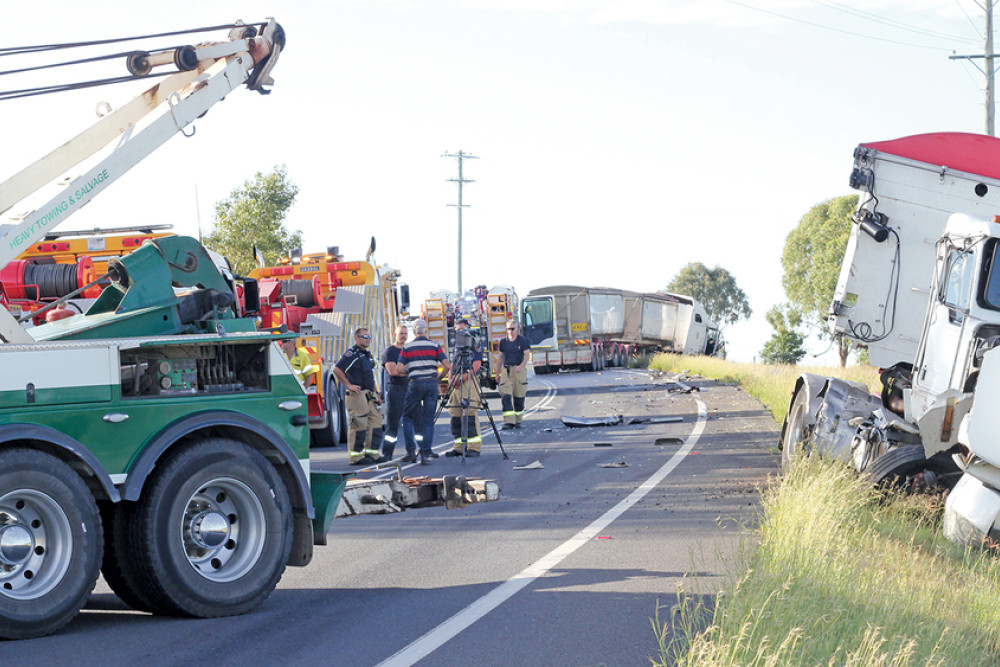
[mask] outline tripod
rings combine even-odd
[[[503,446],[501,438],[492,414],[482,392],[478,382],[475,378],[471,358],[471,350],[466,351],[460,347],[456,352],[452,367],[452,377],[434,415],[435,422],[445,406],[450,403],[452,394],[456,387],[460,387],[458,406],[461,417],[461,435],[462,447],[461,451],[463,463],[465,462],[469,437],[469,420],[465,414],[472,405],[473,391],[478,402],[476,410],[481,409],[485,410],[491,427],[499,445],[504,459],[508,459],[508,455]],[[467,382],[462,382],[462,377],[466,372],[470,374]],[[473,414],[478,418],[477,412]]]

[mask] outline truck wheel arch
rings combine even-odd
[[[118,490],[105,469],[93,453],[74,439],[53,428],[36,424],[8,424],[0,427],[0,447],[14,445],[35,449],[48,453],[68,463],[81,477],[95,495],[95,499],[118,502],[121,497]]]
[[[130,467],[122,495],[123,500],[137,501],[145,484],[157,462],[174,444],[199,435],[209,433],[233,438],[249,445],[260,451],[270,460],[285,483],[292,501],[295,512],[303,512],[311,520],[315,515],[307,477],[290,446],[270,427],[246,415],[225,411],[211,411],[189,416],[175,422],[162,431],[146,445]]]

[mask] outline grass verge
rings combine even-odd
[[[728,565],[728,582],[711,611],[699,606],[694,597],[668,618],[654,619],[662,647],[653,664],[690,666],[877,665],[908,667],[912,665],[998,665],[1000,656],[1000,561],[991,553],[963,549],[945,540],[939,531],[943,501],[939,495],[907,496],[878,492],[841,463],[809,459],[762,491],[761,509],[755,528],[746,533],[736,556]],[[777,415],[785,409],[768,401],[786,402],[794,380],[803,369],[734,364],[710,359],[680,358],[680,367],[662,355],[651,361],[651,367],[687,372],[741,384]]]

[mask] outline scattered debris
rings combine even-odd
[[[617,425],[622,423],[623,419],[622,415],[613,415],[615,416],[600,418],[586,418],[561,416],[562,423],[568,427],[574,428],[581,427],[606,426]]]
[[[513,467],[514,470],[533,470],[544,469],[543,463],[542,465],[540,461],[537,460],[529,464],[518,466]]]
[[[596,536],[595,540],[596,539],[603,540],[608,540],[612,539],[611,536],[603,535],[601,536]]]
[[[614,416],[595,418],[587,418],[567,416],[562,416],[561,420],[564,425],[571,428],[606,426],[641,424],[655,424],[676,423],[684,421],[682,416],[641,416],[625,417],[622,415],[612,415]]]
[[[683,421],[683,417],[677,416],[663,416],[659,417],[651,416],[649,417],[626,417],[622,420],[624,424],[654,424],[677,423]]]
[[[666,437],[664,438],[659,438],[654,441],[654,446],[676,445],[680,445],[684,443],[684,439],[677,437]]]
[[[695,386],[686,384],[678,381],[669,383],[667,390],[670,393],[683,393],[700,392],[699,388]]]
[[[624,468],[629,467],[628,463],[623,460],[609,463],[599,464],[601,468]]]
[[[612,443],[604,442],[596,442],[592,444],[594,445],[592,446],[599,447],[610,447],[614,445]]]

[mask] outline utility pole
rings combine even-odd
[[[463,161],[466,159],[478,159],[478,157],[464,152],[460,150],[457,154],[447,153],[443,154],[442,157],[456,158],[458,163],[458,179],[447,179],[448,182],[454,182],[458,184],[458,204],[448,204],[448,206],[456,206],[458,210],[458,250],[457,273],[458,293],[461,298],[462,293],[462,209],[468,205],[463,204],[463,185],[466,183],[472,183],[476,181],[469,179],[465,179],[463,175]]]
[[[967,59],[974,65],[986,76],[985,103],[986,116],[985,123],[985,133],[990,136],[995,136],[995,127],[994,82],[995,77],[994,58],[998,56],[993,51],[993,12],[994,0],[984,0],[985,20],[985,42],[983,55],[953,55],[948,58],[953,60]],[[981,68],[973,61],[979,58],[984,58],[984,66]]]

